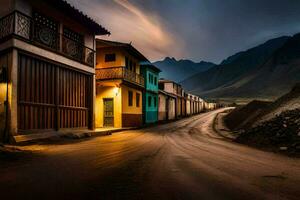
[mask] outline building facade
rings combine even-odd
[[[97,40],[96,44],[97,48],[96,71],[96,94],[95,113],[96,118],[95,122],[97,128],[106,127],[114,127],[118,128],[125,127],[137,127],[143,125],[143,101],[142,97],[145,87],[145,82],[141,72],[140,62],[148,62],[147,58],[146,58],[130,44],[116,42],[103,40]]]
[[[7,94],[0,98],[0,116],[5,116],[5,127],[2,131],[2,138],[11,139],[19,135],[34,133],[43,133],[75,128],[94,129],[94,90],[95,58],[95,35],[102,35],[109,34],[109,32],[84,14],[63,0],[46,0],[42,1],[24,0],[0,0],[1,4],[0,13],[0,59],[2,75],[1,86],[1,94]]]
[[[143,109],[144,123],[148,124],[150,123],[154,123],[158,121],[158,87],[159,73],[162,71],[150,63],[144,63],[141,68],[142,72],[145,82],[145,91],[143,94]]]
[[[158,120],[161,121],[175,120],[176,118],[176,96],[166,92],[162,90],[159,90],[159,97]]]
[[[160,79],[159,82],[159,89],[176,97],[175,102],[175,117],[177,118],[181,118],[182,116],[183,109],[182,108],[183,105],[182,102],[184,98],[184,96],[181,96],[184,94],[181,85],[173,81],[164,79]]]

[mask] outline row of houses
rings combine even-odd
[[[179,84],[166,80],[159,80],[159,69],[151,64],[147,58],[130,44],[96,39],[96,36],[109,35],[110,32],[64,0],[46,0],[42,1],[26,0],[0,0],[0,9],[0,141],[12,140],[19,135],[54,133],[63,130],[93,129],[104,127],[136,127],[146,123],[154,123],[161,120],[170,120],[196,114],[205,109],[214,109],[215,104],[207,103],[197,96],[185,92]]]
[[[198,114],[204,111],[216,109],[218,104],[206,102],[198,96],[185,92],[181,85],[173,81],[167,80],[161,79],[163,80],[159,80],[159,102],[158,117],[158,121],[172,120],[190,116],[196,114]]]

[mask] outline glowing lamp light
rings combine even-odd
[[[116,86],[116,87],[113,88],[113,92],[115,95],[116,97],[118,95],[119,91],[120,88]]]

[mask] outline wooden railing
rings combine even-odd
[[[122,79],[129,82],[139,85],[144,87],[144,79],[141,75],[136,73],[129,70],[124,67],[112,67],[110,68],[106,68],[96,69],[96,80],[105,80],[118,79]]]
[[[93,49],[89,48],[78,42],[66,37],[63,35],[50,29],[47,27],[39,24],[35,24],[32,18],[18,11],[14,12],[1,18],[0,21],[0,41],[6,38],[11,36],[15,36],[20,37],[25,40],[36,45],[40,46],[64,55],[69,58],[90,66],[90,67],[94,67],[94,62],[95,52]]]

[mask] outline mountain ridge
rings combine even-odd
[[[204,72],[200,72],[182,81],[181,84],[189,91],[191,91],[208,98],[249,97],[256,97],[271,96],[274,98],[287,91],[297,79],[291,81],[284,87],[281,86],[285,85],[277,78],[281,76],[287,78],[284,73],[289,73],[282,70],[281,74],[277,72],[275,80],[276,80],[280,83],[276,85],[276,88],[271,92],[269,82],[267,85],[264,79],[268,79],[268,76],[275,74],[267,71],[273,66],[273,70],[276,70],[273,65],[276,65],[275,61],[270,61],[276,54],[280,54],[280,51],[285,51],[284,56],[286,60],[292,60],[290,59],[300,58],[300,55],[296,55],[292,58],[290,58],[289,54],[293,55],[300,50],[300,43],[295,45],[289,44],[288,47],[284,47],[289,43],[294,43],[290,40],[295,40],[295,36],[300,38],[297,34],[291,37],[289,36],[283,36],[269,40],[262,44],[245,51],[239,52],[223,60],[220,65],[215,66]],[[264,86],[269,89],[264,92]],[[256,83],[252,81],[256,79]],[[263,66],[268,65],[268,68]],[[264,75],[259,76],[260,73]],[[299,71],[295,70],[293,71],[297,72]],[[263,83],[260,86],[259,83]]]
[[[216,65],[214,63],[205,61],[195,62],[188,59],[182,59],[178,60],[173,57],[165,57],[163,60],[154,62],[152,63],[157,67],[162,70],[160,77],[163,78],[174,80],[174,81],[179,82],[185,79],[186,78],[191,76],[199,72],[201,72],[205,71]]]

